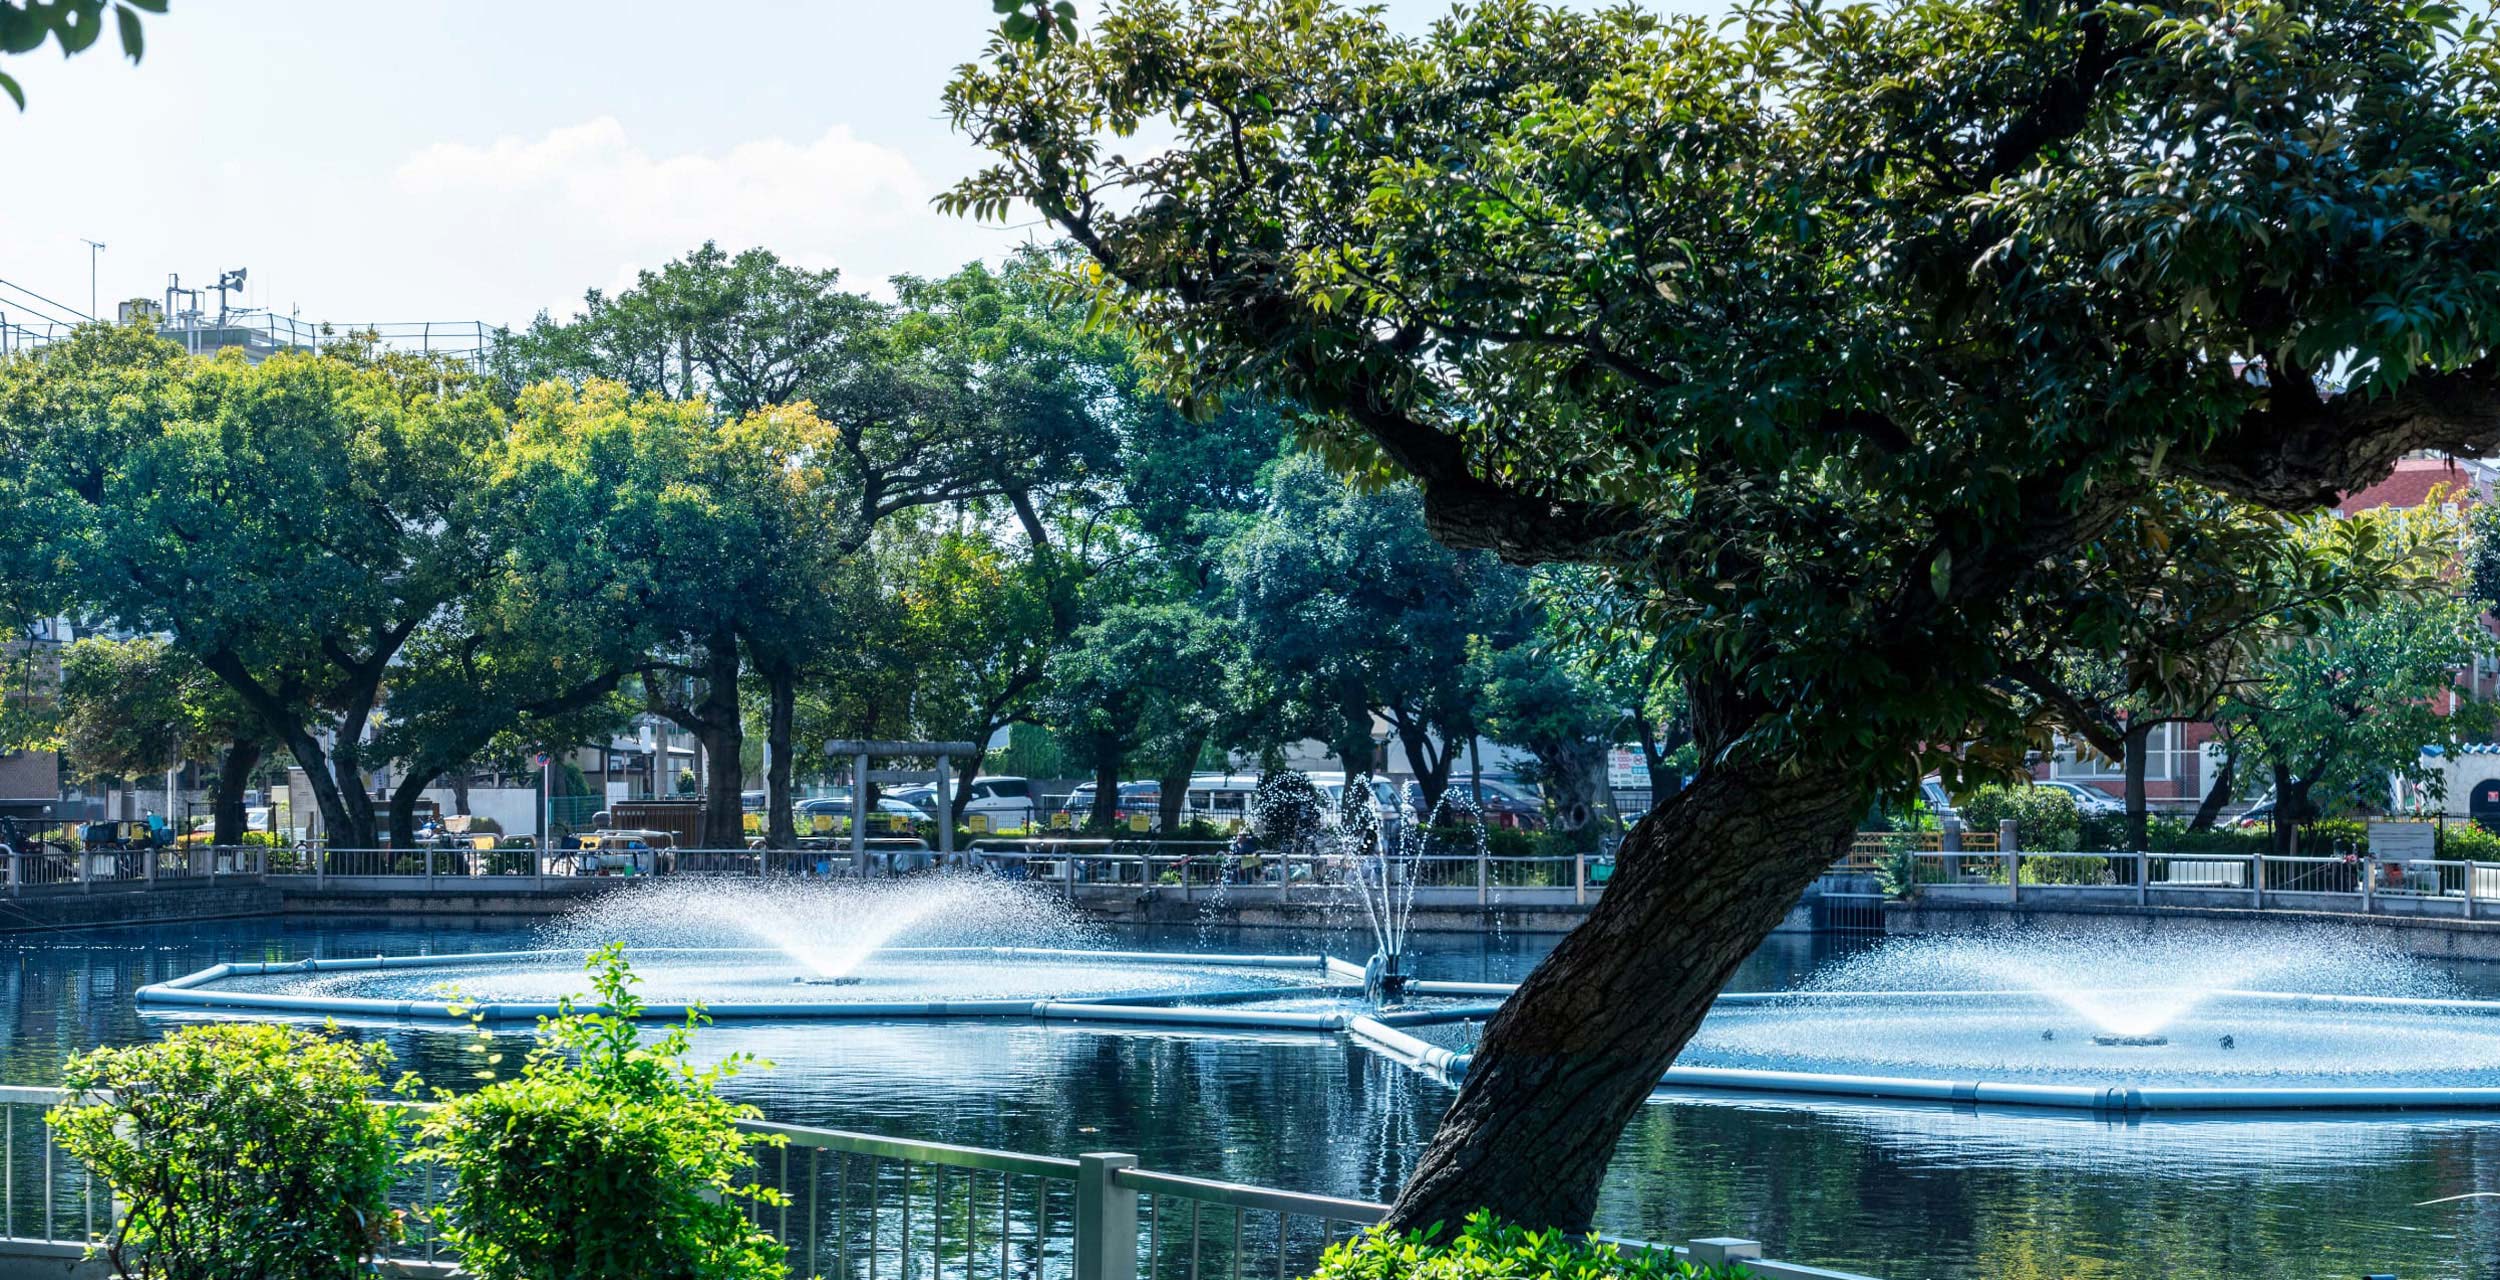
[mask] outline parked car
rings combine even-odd
[[[991,830],[1021,830],[1032,823],[1037,808],[1030,782],[1021,777],[987,775],[974,778],[964,810],[964,817],[981,816]],[[888,795],[934,815],[944,807],[933,783],[896,789]]]
[[[794,817],[802,836],[848,835],[853,812],[852,799],[846,792],[800,802],[795,807]],[[917,830],[917,824],[932,822],[929,811],[888,794],[878,796],[876,811],[868,820],[868,833],[880,836],[910,836]]]
[[[1482,780],[1484,817],[1487,825],[1528,830],[1542,829],[1546,824],[1543,801],[1539,794],[1514,781],[1489,777]],[[1429,821],[1420,783],[1410,781],[1401,788],[1401,803],[1406,812],[1424,821]],[[1448,785],[1448,792],[1463,796],[1471,794],[1472,780],[1453,778]]]
[[[1151,817],[1159,813],[1160,784],[1152,781],[1129,781],[1120,783],[1113,809],[1114,821],[1123,822],[1134,816],[1143,815]],[[1081,827],[1091,819],[1094,806],[1095,785],[1090,782],[1074,787],[1056,812],[1067,815],[1067,826]]]
[[[2127,811],[2123,801],[2097,788],[2069,781],[2050,779],[2035,781],[2034,786],[2064,792],[2074,797],[2079,813],[2085,817],[2119,816]]]

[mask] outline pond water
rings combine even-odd
[[[2292,1114],[2114,1119],[2077,1114],[1695,1095],[1658,1097],[1625,1133],[1600,1209],[1604,1228],[1655,1239],[1730,1234],[1760,1238],[1773,1256],[1891,1278],[2203,1277],[2212,1280],[2366,1275],[2500,1279],[2500,1198],[2423,1202],[2500,1187],[2500,1114],[2366,1118]],[[1036,1152],[1132,1151],[1150,1168],[1364,1198],[1386,1198],[1422,1149],[1451,1093],[1445,1086],[1339,1038],[1284,1033],[1039,1024],[760,1024],[711,1027],[697,1041],[706,1054],[748,1050],[775,1062],[731,1087],[778,1119]],[[157,1035],[180,1016],[138,1013],[131,990],[219,962],[529,949],[546,939],[523,924],[293,918],[0,937],[0,1082],[49,1085],[67,1053]],[[1535,963],[1552,938],[1416,935],[1411,969],[1435,979],[1514,980]],[[1360,954],[1352,940],[1275,932],[1111,930],[1091,941],[1121,948]],[[1778,937],[1748,963],[1731,990],[1790,990],[1845,962],[1858,944],[1832,937]],[[460,1033],[374,1026],[409,1069],[449,1082],[467,1071]],[[2500,972],[2461,964],[2442,968],[2458,991],[2500,995]]]

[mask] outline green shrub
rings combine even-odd
[[[594,951],[588,964],[605,1011],[584,1014],[565,1002],[559,1017],[545,1021],[521,1075],[445,1101],[423,1127],[416,1158],[439,1161],[454,1179],[443,1203],[446,1237],[460,1252],[464,1274],[483,1280],[643,1276],[699,1280],[782,1280],[786,1251],[746,1217],[750,1206],[780,1204],[778,1192],[736,1185],[739,1175],[755,1165],[751,1138],[735,1126],[756,1112],[718,1096],[716,1084],[755,1060],[737,1053],[712,1068],[696,1069],[687,1062],[691,1031],[704,1020],[699,1011],[646,1045],[636,1019],[643,1006],[620,945]]]
[[[2327,818],[2304,824],[2299,833],[2298,850],[2301,854],[2322,856],[2333,853],[2346,852],[2366,854],[2368,850],[2367,821],[2355,818]]]
[[[2443,859],[2476,861],[2481,862],[2500,861],[2500,837],[2476,823],[2444,823],[2440,835],[2438,856]]]
[[[2019,844],[2021,848],[2071,852],[2079,847],[2082,817],[2074,796],[2060,789],[2025,785],[2010,787],[1992,784],[1978,789],[1960,800],[1958,808],[1966,829],[1975,832],[1996,831],[2003,820],[2014,819]]]
[[[2021,883],[2040,885],[2092,885],[2112,883],[2113,879],[2107,857],[2094,855],[2068,856],[2035,856],[2026,854],[2020,859]]]
[[[344,1280],[369,1274],[365,1261],[399,1232],[387,1198],[397,1172],[397,1127],[391,1111],[373,1101],[391,1057],[388,1049],[285,1026],[227,1023],[181,1028],[158,1042],[91,1052],[68,1062],[64,1083],[76,1096],[49,1115],[61,1146],[111,1186],[124,1214],[100,1247],[120,1276],[156,1280],[218,1280],[245,1275],[276,1280]]]
[[[1920,864],[1913,840],[1905,835],[1894,835],[1885,840],[1885,851],[1875,862],[1874,874],[1879,890],[1891,899],[1906,901],[1916,896],[1922,881]]]
[[[1481,1211],[1470,1216],[1457,1236],[1443,1240],[1440,1226],[1399,1234],[1381,1226],[1329,1247],[1310,1280],[1688,1280],[1734,1280],[1745,1273],[1734,1267],[1694,1266],[1662,1251],[1627,1251],[1593,1238],[1526,1229]]]

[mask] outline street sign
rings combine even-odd
[[[545,768],[551,764],[551,757],[549,753],[541,752],[533,756],[534,767]]]

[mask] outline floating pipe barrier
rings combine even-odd
[[[1517,984],[1453,981],[1411,980],[1406,984],[1406,991],[1416,994],[1494,996],[1508,997],[1516,991]]]

